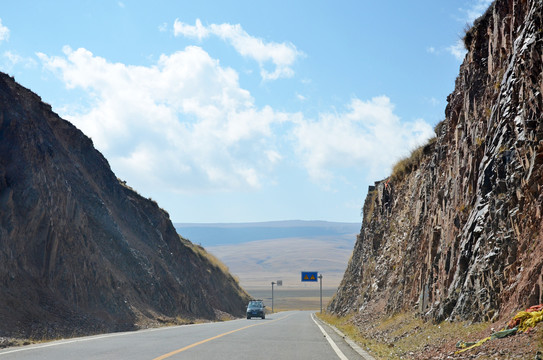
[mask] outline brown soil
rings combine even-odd
[[[456,346],[459,341],[474,342],[488,337],[493,333],[504,329],[507,324],[507,320],[490,323],[451,322],[445,321],[438,324],[427,322],[411,313],[403,313],[388,317],[375,315],[381,313],[377,306],[365,308],[362,312],[350,317],[343,318],[327,319],[355,339],[360,345],[377,359],[490,359],[543,359],[543,323],[540,323],[530,331],[514,335],[501,339],[490,340],[477,347],[457,354],[458,349]]]

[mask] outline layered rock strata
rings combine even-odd
[[[19,85],[7,75],[0,73],[0,336],[24,337],[36,339],[133,329],[162,322],[180,322],[195,319],[217,319],[226,313],[241,317],[248,297],[231,275],[209,257],[203,249],[179,237],[166,212],[153,201],[144,198],[116,178],[107,161],[93,146],[92,141],[70,123],[60,118],[35,94]]]
[[[539,0],[497,0],[466,34],[464,40],[468,52],[457,76],[454,92],[449,95],[444,120],[436,126],[436,137],[397,167],[391,177],[370,187],[363,209],[364,217],[361,231],[342,283],[329,309],[338,314],[361,311],[370,304],[389,313],[410,309],[435,320],[451,319],[488,320],[510,315],[512,311],[543,302],[543,224],[542,219],[543,187],[543,2]]]

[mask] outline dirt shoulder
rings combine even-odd
[[[478,346],[457,354],[457,342],[475,342],[488,337],[492,334],[505,328],[507,321],[478,323],[462,322],[444,322],[437,324],[425,321],[411,313],[401,313],[389,317],[381,316],[367,308],[363,313],[340,318],[326,313],[320,316],[325,321],[337,327],[358,343],[364,349],[377,359],[530,359],[543,359],[543,355],[537,356],[543,353],[543,321],[530,331],[498,339],[489,340]]]

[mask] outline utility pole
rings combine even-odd
[[[274,313],[274,291],[273,293],[274,285],[276,284],[275,282],[271,282],[272,288],[272,313]]]
[[[272,314],[274,311],[274,285],[281,286],[282,286],[282,280],[277,280],[277,282],[271,282],[272,288]]]
[[[318,279],[319,277],[320,283],[320,312],[322,315],[322,278],[323,278],[322,274],[319,274]]]

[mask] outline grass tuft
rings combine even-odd
[[[416,148],[412,151],[410,155],[398,161],[393,167],[391,177],[391,181],[397,182],[402,180],[408,175],[414,171],[419,167],[424,155],[426,155],[430,152],[438,138],[434,137],[429,139],[427,143]]]
[[[423,155],[423,146],[420,146],[411,153],[410,156],[404,158],[399,161],[394,165],[391,176],[391,179],[394,183],[402,180],[413,171],[417,169],[419,165]]]

